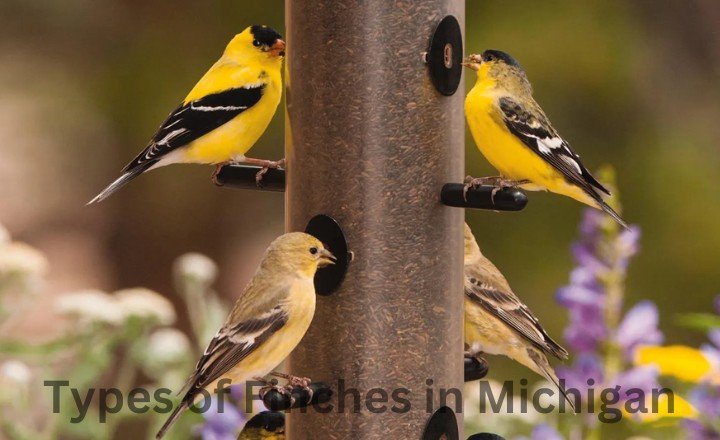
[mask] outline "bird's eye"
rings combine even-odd
[[[490,54],[486,54],[483,58],[484,61],[489,62],[493,60],[494,60],[494,56]]]
[[[317,254],[318,250],[318,248],[316,247],[311,247],[309,250],[312,255],[313,255]]]
[[[255,39],[252,43],[255,47],[259,47],[261,45],[260,41],[259,41]]]

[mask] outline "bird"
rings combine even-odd
[[[550,354],[562,360],[568,359],[568,352],[548,335],[536,317],[524,303],[515,295],[506,279],[493,263],[483,255],[467,222],[464,227],[464,322],[466,357],[476,357],[483,353],[506,356],[520,363],[544,377],[555,385],[574,410],[574,404],[567,396],[546,356]]]
[[[176,109],[171,112],[144,149],[121,171],[121,175],[87,204],[92,204],[103,200],[142,173],[163,166],[176,163],[216,164],[214,178],[222,165],[235,162],[259,165],[263,167],[256,177],[258,183],[268,168],[282,167],[285,162],[249,158],[245,155],[267,128],[279,104],[282,92],[281,68],[286,46],[280,34],[267,26],[253,25],[233,37],[218,60],[203,76]]]
[[[283,412],[269,411],[262,411],[250,419],[244,426],[237,440],[285,440],[285,424]]]
[[[463,65],[476,72],[477,78],[475,85],[467,95],[465,101],[466,118],[476,145],[489,162],[499,171],[500,176],[484,178],[469,179],[467,188],[481,184],[494,183],[500,187],[517,186],[530,191],[545,190],[569,197],[605,212],[626,229],[628,225],[615,210],[604,201],[601,192],[610,196],[610,191],[589,172],[582,162],[580,157],[558,133],[540,106],[533,97],[532,87],[522,67],[511,55],[498,50],[487,50],[480,54],[472,54],[464,60]]]
[[[261,378],[268,374],[279,374],[271,371],[283,361],[298,344],[310,326],[315,310],[315,291],[313,279],[317,269],[336,263],[336,258],[317,238],[305,233],[296,232],[283,235],[274,240],[267,249],[257,270],[232,309],[225,323],[210,342],[186,385],[187,391],[156,436],[159,440],[184,411],[202,398],[204,394],[214,392],[220,380],[236,383],[253,379],[266,382]],[[307,382],[306,377],[299,382]]]

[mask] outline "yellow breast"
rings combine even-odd
[[[527,179],[542,186],[546,179],[554,177],[555,171],[508,130],[504,123],[496,102],[496,97],[489,91],[481,87],[475,86],[468,95],[465,102],[466,117],[473,137],[478,148],[486,158],[499,172],[503,177],[514,180],[522,180]]]

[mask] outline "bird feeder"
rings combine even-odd
[[[462,437],[462,417],[457,410],[461,404],[453,390],[462,391],[464,381],[483,377],[488,368],[463,357],[463,210],[456,207],[514,211],[524,207],[528,199],[517,189],[503,189],[492,195],[492,187],[473,188],[464,194],[464,131],[462,72],[464,0],[437,0],[390,2],[383,0],[289,0],[285,2],[288,49],[286,63],[286,170],[268,170],[260,188],[256,188],[254,167],[236,165],[225,167],[217,177],[218,185],[285,192],[286,230],[312,232],[345,260],[334,273],[319,271],[316,280],[319,292],[314,320],[307,334],[289,358],[289,372],[328,386],[321,399],[302,396],[299,401],[319,405],[289,410],[286,431],[288,439],[456,439]],[[268,403],[279,409],[291,407],[289,402]],[[396,404],[398,394],[407,400],[408,406]]]

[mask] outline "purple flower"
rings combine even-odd
[[[711,364],[712,368],[715,370],[720,370],[720,349],[715,345],[705,343],[700,346],[700,350],[705,356]]]
[[[706,417],[713,419],[720,417],[720,387],[708,384],[699,386],[689,392],[688,399],[698,411]]]
[[[638,253],[639,249],[639,241],[641,237],[641,232],[639,227],[633,225],[628,228],[621,231],[615,241],[615,251],[618,257],[626,262],[632,257]]]
[[[599,311],[602,310],[604,303],[604,295],[599,292],[580,285],[574,285],[572,284],[559,288],[556,294],[556,301],[563,306],[573,310],[580,307],[587,308],[592,308]]]
[[[597,309],[585,307],[570,308],[570,322],[564,331],[564,337],[570,347],[577,352],[591,352],[596,350],[601,342],[607,337],[608,330],[603,318],[603,314]]]
[[[659,389],[658,377],[659,373],[658,369],[654,366],[644,366],[640,367],[636,367],[620,373],[613,378],[607,385],[611,387],[617,386],[621,386],[621,392],[623,397],[628,397],[628,391],[633,388],[642,390],[647,395],[651,394],[653,389]]]
[[[199,430],[203,440],[235,440],[244,422],[245,418],[241,412],[226,398],[224,398],[221,407],[219,402],[225,395],[221,397],[213,396],[210,407],[203,414],[205,422]]]
[[[571,271],[570,276],[570,285],[574,286],[581,287],[598,292],[600,291],[601,287],[597,278],[593,272],[583,266],[579,266]]]
[[[583,214],[583,218],[579,226],[580,235],[586,240],[594,243],[600,239],[600,230],[602,225],[605,220],[605,215],[598,210],[592,209],[586,209]]]
[[[596,354],[584,353],[576,357],[572,367],[558,367],[557,372],[558,376],[565,381],[565,388],[574,388],[581,392],[581,395],[586,395],[588,389],[602,383],[604,378],[603,369],[600,358]],[[592,385],[587,384],[590,379],[592,379]]]
[[[698,420],[688,419],[683,419],[681,425],[688,440],[720,440],[720,433],[705,425]]]
[[[708,333],[708,338],[716,347],[720,349],[720,328],[712,328]]]
[[[563,436],[554,428],[546,424],[538,424],[533,430],[531,436],[532,440],[564,440]]]
[[[582,267],[594,274],[599,274],[604,272],[608,269],[607,264],[597,257],[594,247],[585,242],[576,242],[571,247],[574,258],[579,267]]]
[[[720,314],[720,295],[717,295],[714,299],[713,303],[715,311],[718,314]]]
[[[631,358],[635,349],[641,345],[657,345],[663,342],[663,334],[658,328],[659,315],[656,305],[650,301],[641,301],[628,311],[617,329],[615,336],[616,342],[621,346],[626,357]]]

